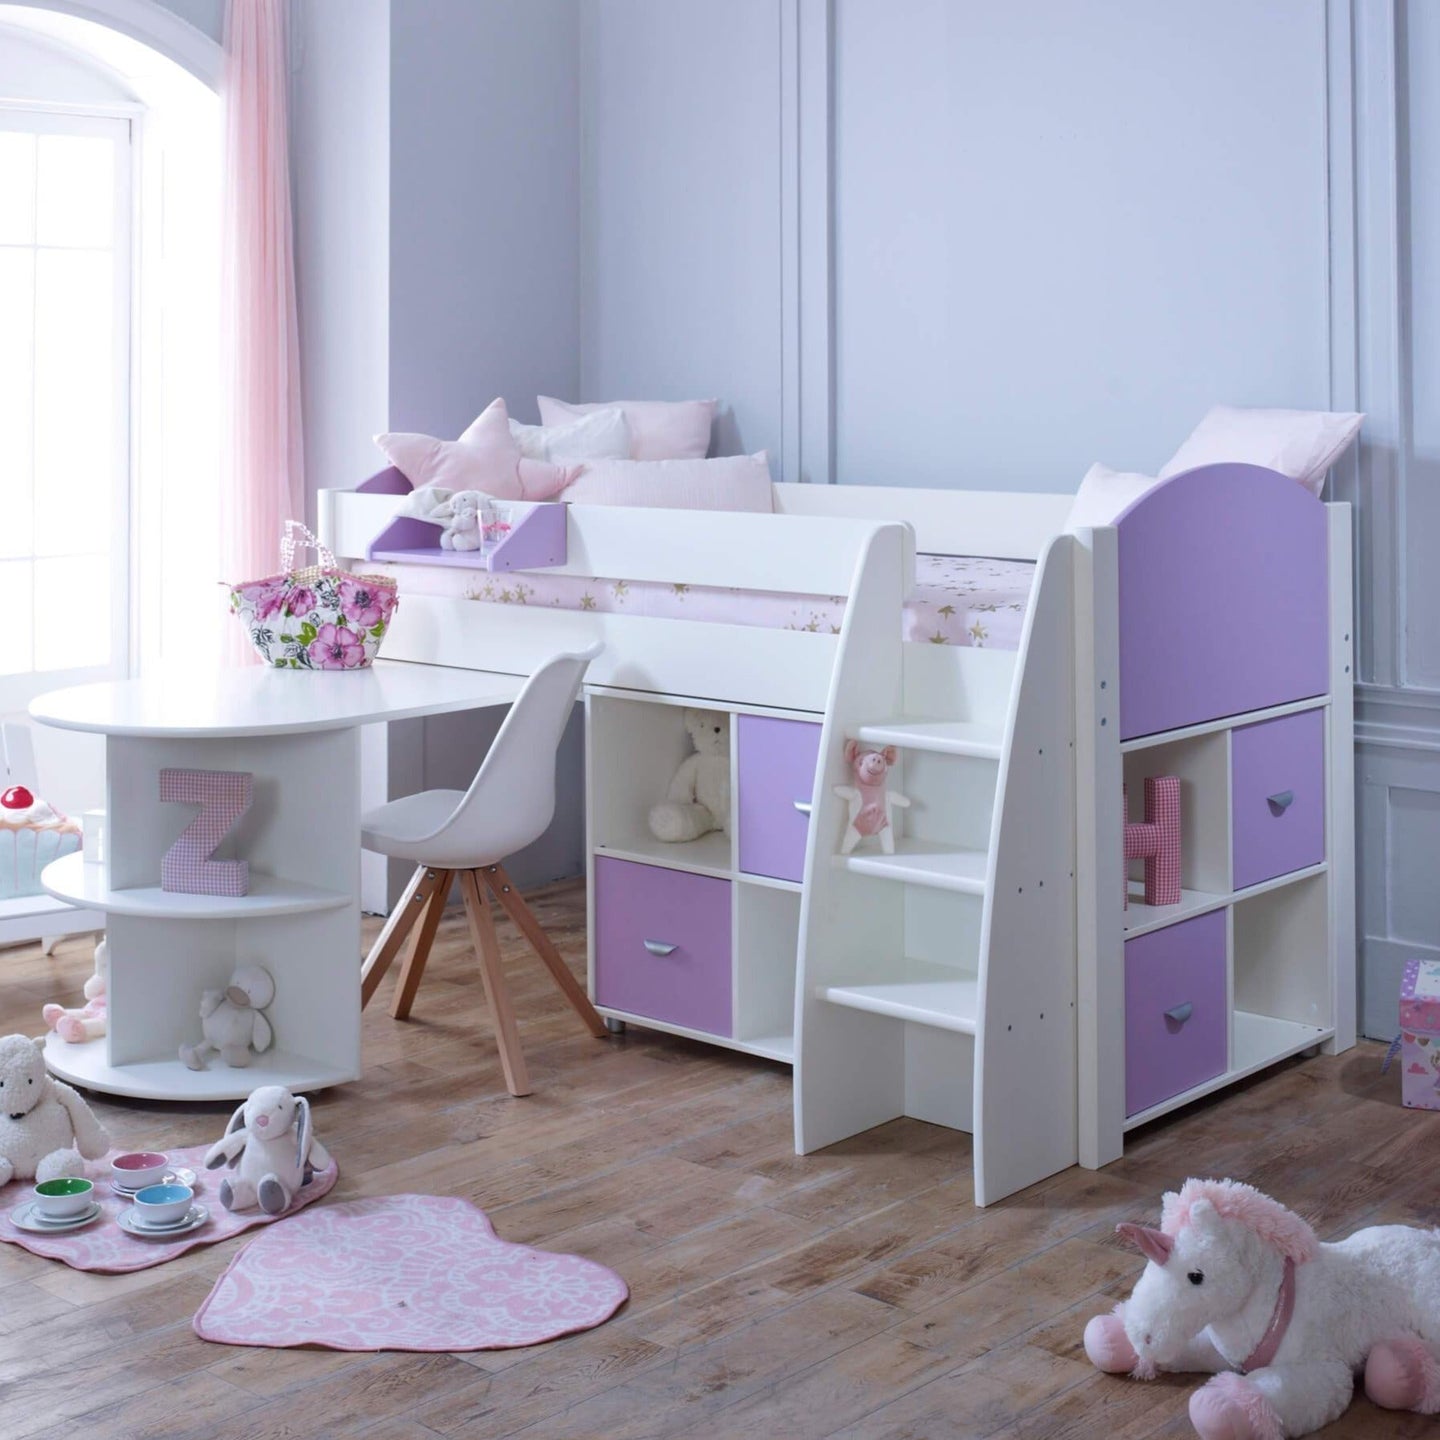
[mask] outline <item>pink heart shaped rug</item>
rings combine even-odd
[[[316,1346],[349,1351],[458,1351],[529,1346],[601,1324],[629,1297],[626,1283],[610,1269],[582,1257],[546,1252],[499,1240],[484,1211],[459,1198],[406,1194],[339,1203],[307,1211],[263,1233],[233,1259],[195,1315],[194,1330],[204,1339],[226,1344],[272,1347]]]

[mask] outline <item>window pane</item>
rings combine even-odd
[[[35,439],[35,554],[58,555],[107,550],[117,477],[113,411],[113,276],[111,256],[96,251],[40,251],[36,258]]]
[[[35,171],[36,137],[32,134],[0,131],[0,244],[32,244],[34,239],[35,217]]]
[[[100,555],[34,561],[35,650],[34,668],[41,671],[103,665],[109,662],[111,651],[111,601],[108,556]]]
[[[39,245],[108,247],[113,244],[115,143],[107,137],[69,135],[39,135],[36,196],[36,238]]]
[[[32,669],[32,566],[27,562],[0,562],[0,674],[24,673]]]
[[[29,554],[32,536],[32,400],[31,377],[34,264],[33,250],[0,249],[0,559]]]

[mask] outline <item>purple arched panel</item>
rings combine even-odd
[[[1223,463],[1179,474],[1140,498],[1116,519],[1118,534],[1121,738],[1127,739],[1326,693],[1328,686],[1328,547],[1326,508],[1295,481],[1262,467]]]

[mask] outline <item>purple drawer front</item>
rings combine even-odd
[[[1125,942],[1126,1073],[1126,1114],[1135,1114],[1223,1073],[1227,1063],[1226,917],[1222,909]]]
[[[1235,729],[1232,738],[1233,888],[1238,889],[1323,861],[1325,840],[1324,713],[1316,709]]]
[[[725,1037],[732,1035],[731,980],[731,901],[729,881],[610,858],[595,859],[595,1003]]]
[[[738,747],[739,775],[738,794],[739,864],[743,872],[794,881],[802,881],[808,830],[808,814],[796,809],[796,802],[805,805],[812,803],[821,727],[817,723],[744,715],[739,718]]]

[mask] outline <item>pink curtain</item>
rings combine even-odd
[[[224,107],[224,197],[222,265],[222,519],[225,580],[251,580],[277,571],[279,538],[286,518],[305,519],[298,335],[288,154],[286,0],[227,0],[225,64],[221,94]],[[239,625],[229,625],[230,663],[257,660]]]

